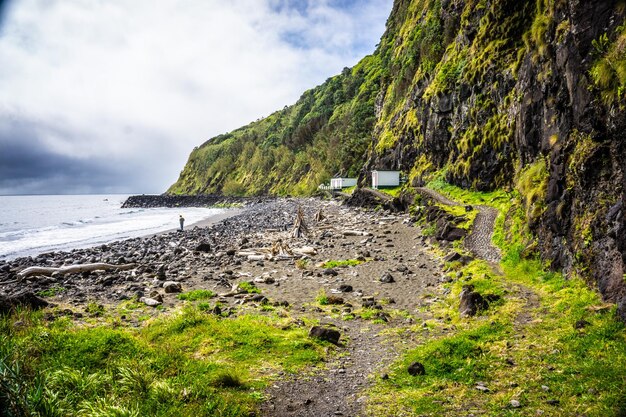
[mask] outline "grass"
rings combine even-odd
[[[240,282],[238,285],[239,290],[243,291],[243,292],[251,294],[252,293],[261,293],[260,289],[256,287],[254,283],[243,281],[245,282]]]
[[[215,297],[216,293],[210,290],[202,289],[197,289],[199,290],[194,290],[179,294],[177,297],[180,300],[192,301],[205,300]]]
[[[324,289],[320,289],[316,297],[316,302],[321,305],[328,305],[329,303],[328,295]]]
[[[248,416],[253,414],[263,397],[261,391],[278,372],[294,372],[322,361],[328,346],[308,338],[305,328],[284,325],[289,320],[248,315],[225,319],[206,314],[193,306],[186,306],[176,314],[148,322],[143,328],[116,328],[106,325],[82,327],[67,319],[46,322],[43,314],[24,311],[0,318],[0,393],[1,415],[31,416],[63,416],[67,415],[96,416]],[[12,326],[17,320],[22,324],[18,327]]]
[[[51,288],[37,292],[38,297],[53,297],[67,290],[66,289],[66,288],[59,286],[53,286]]]
[[[393,197],[398,197],[404,188],[401,186],[397,186],[399,187],[393,187],[389,188],[385,187],[379,187],[378,190],[379,191],[383,193],[387,194]]]
[[[420,335],[421,345],[406,352],[389,370],[389,379],[379,379],[368,393],[368,414],[379,416],[414,415],[429,416],[473,414],[487,416],[565,415],[616,416],[626,414],[626,380],[621,369],[626,357],[626,328],[616,319],[615,308],[604,304],[597,293],[578,277],[567,279],[559,273],[547,271],[541,261],[531,256],[521,256],[524,249],[521,223],[525,213],[524,209],[512,210],[519,197],[501,192],[489,193],[474,193],[439,182],[435,186],[443,193],[466,204],[491,204],[510,218],[496,224],[497,237],[493,241],[500,246],[505,255],[497,271],[481,259],[464,266],[459,263],[447,265],[451,270],[463,273],[461,278],[447,284],[448,295],[428,309],[433,317],[428,326],[414,326],[410,331]],[[497,295],[501,299],[474,319],[460,318],[458,311],[458,297],[464,284],[471,284],[483,295]],[[422,376],[410,376],[407,371],[408,365],[414,361],[422,362],[427,372]],[[478,382],[484,383],[490,391],[484,392],[476,388]],[[583,319],[590,324],[579,329],[574,325]],[[519,401],[521,408],[511,408],[511,400]]]
[[[348,260],[331,260],[326,262],[321,266],[324,268],[335,268],[340,267],[338,268],[356,266],[364,262],[356,259],[350,259]]]

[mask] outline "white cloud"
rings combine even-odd
[[[301,93],[337,73],[345,66],[352,66],[366,53],[372,52],[384,29],[384,22],[391,7],[391,0],[365,0],[335,8],[332,1],[285,2],[288,7],[276,7],[283,3],[273,0],[192,1],[186,0],[155,1],[147,0],[21,0],[10,3],[0,35],[0,115],[22,120],[41,126],[41,139],[51,152],[76,158],[100,158],[137,164],[136,179],[128,179],[128,187],[144,187],[148,178],[155,182],[152,190],[128,189],[135,192],[162,191],[175,180],[191,149],[210,137],[236,128],[296,101]]]

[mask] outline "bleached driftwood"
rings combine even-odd
[[[293,253],[303,255],[310,255],[312,256],[317,254],[315,248],[309,246],[305,246],[301,248],[294,248],[292,251]]]
[[[89,264],[80,264],[61,267],[41,267],[35,266],[24,269],[18,273],[18,277],[23,278],[34,275],[40,275],[49,276],[55,273],[62,275],[74,273],[79,273],[89,271],[89,272],[99,270],[127,270],[136,267],[136,264],[128,264],[116,265],[104,263],[91,263]]]
[[[356,230],[346,230],[341,233],[345,236],[369,236],[370,234],[369,232]]]
[[[303,236],[308,233],[308,228],[304,220],[304,214],[301,207],[298,208],[294,225],[290,233],[291,237],[299,238]]]

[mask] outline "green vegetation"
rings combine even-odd
[[[216,293],[210,290],[202,289],[197,289],[199,290],[194,290],[179,294],[177,297],[180,300],[193,301],[210,299],[216,296]]]
[[[285,325],[287,319],[275,319],[253,315],[224,319],[203,313],[195,307],[188,306],[177,314],[149,322],[141,329],[117,328],[104,324],[90,327],[77,326],[67,319],[45,322],[41,313],[22,312],[0,318],[0,414],[15,416],[64,416],[69,415],[92,416],[250,416],[263,397],[262,390],[279,371],[294,372],[307,366],[319,364],[323,357],[322,343],[308,338],[305,329]],[[13,325],[17,320],[22,324],[18,327]]]
[[[323,84],[304,93],[296,103],[263,119],[229,133],[211,139],[193,150],[178,180],[167,192],[174,193],[198,193],[221,192],[227,195],[288,194],[304,195],[314,192],[319,184],[327,182],[337,172],[350,176],[356,176],[369,143],[375,118],[374,101],[380,86],[383,67],[377,54],[363,58],[353,69],[345,68],[340,75],[330,78]]]
[[[321,305],[328,305],[329,303],[328,295],[324,289],[320,289],[316,297],[316,302]]]
[[[592,43],[599,57],[593,66],[590,72],[593,81],[596,87],[600,90],[603,101],[608,105],[619,104],[620,108],[624,108],[626,95],[626,24],[618,27],[611,38],[605,33]]]
[[[41,297],[53,297],[67,290],[66,289],[66,288],[59,286],[53,286],[49,288],[38,292],[37,295]]]
[[[260,289],[256,287],[256,286],[253,282],[249,282],[245,281],[241,282],[237,285],[238,289],[244,292],[249,293],[261,293]]]
[[[392,366],[388,379],[379,379],[369,393],[368,411],[373,415],[382,416],[417,414],[426,416],[453,415],[461,411],[487,416],[514,415],[573,415],[582,414],[590,416],[621,415],[625,411],[622,393],[626,388],[620,365],[626,358],[626,328],[615,318],[615,307],[604,304],[596,292],[588,288],[584,281],[578,278],[566,279],[558,273],[546,271],[543,263],[531,253],[525,253],[531,239],[525,228],[525,210],[520,203],[528,197],[514,193],[508,194],[500,191],[489,193],[469,192],[438,180],[430,184],[441,192],[466,204],[490,204],[500,210],[494,241],[501,249],[504,256],[498,271],[484,261],[476,260],[465,266],[460,263],[452,263],[446,266],[460,277],[447,284],[449,295],[433,306],[433,316],[440,319],[412,328],[426,342],[408,352]],[[460,318],[458,311],[458,300],[462,285],[471,284],[484,296],[498,296],[501,300],[492,304],[475,319]],[[407,371],[408,365],[416,361],[422,363],[427,371],[423,376],[410,376]],[[519,408],[512,405],[511,400],[519,402]]]
[[[545,208],[545,196],[547,189],[549,175],[546,160],[540,159],[535,162],[527,166],[520,172],[517,184],[517,189],[524,200],[524,205],[526,208],[526,218],[530,221],[537,220]]]
[[[325,262],[322,266],[323,268],[327,268],[348,267],[355,266],[360,264],[364,262],[356,259],[350,259],[348,260],[332,260]]]

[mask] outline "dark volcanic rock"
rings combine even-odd
[[[211,250],[211,245],[207,242],[202,242],[195,247],[195,251],[202,252],[210,252]]]
[[[173,195],[163,194],[161,195],[140,195],[130,196],[124,203],[122,208],[141,207],[145,208],[160,207],[210,207],[218,205],[239,204],[248,204],[252,202],[256,202],[260,199],[269,199],[272,197],[262,197],[264,198],[255,197],[254,199],[245,197],[228,197],[221,195],[214,194],[204,195]]]
[[[481,294],[474,291],[474,287],[471,285],[464,285],[460,297],[460,304],[459,309],[461,317],[469,317],[474,316],[480,311],[488,308],[488,304]]]
[[[27,291],[10,296],[0,296],[0,314],[5,314],[9,313],[17,307],[22,307],[29,308],[33,310],[41,309],[50,305],[47,301],[37,296],[31,292]]]
[[[383,283],[391,283],[395,282],[394,278],[388,271],[381,276],[379,280]]]
[[[323,340],[328,341],[334,344],[338,344],[340,337],[340,331],[326,327],[320,326],[313,326],[309,332],[309,337],[314,337]]]
[[[343,284],[338,287],[338,289],[339,291],[344,292],[351,292],[353,291],[353,287],[351,285],[345,284]]]
[[[424,375],[425,373],[425,368],[423,364],[419,362],[413,362],[407,369],[408,373],[412,376]]]

